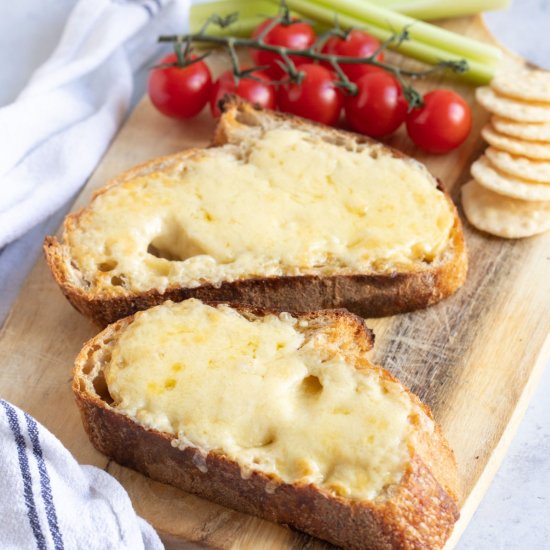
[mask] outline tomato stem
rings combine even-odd
[[[399,81],[411,109],[422,105],[422,95],[404,78],[419,79],[441,71],[449,71],[459,74],[468,71],[468,63],[465,59],[442,61],[429,69],[421,70],[409,70],[378,60],[378,56],[390,46],[395,49],[410,38],[408,27],[404,27],[400,32],[394,33],[379,46],[376,51],[366,57],[352,57],[322,53],[319,49],[325,40],[334,35],[341,36],[343,32],[336,19],[334,28],[326,32],[308,49],[296,49],[265,43],[265,37],[278,24],[290,24],[288,9],[283,1],[280,15],[272,18],[256,38],[244,38],[233,36],[220,36],[206,33],[210,24],[225,28],[238,20],[238,14],[234,13],[224,17],[214,14],[207,19],[199,32],[180,35],[164,35],[159,37],[159,42],[173,42],[177,60],[172,66],[185,67],[199,59],[191,57],[192,43],[218,45],[224,47],[228,52],[236,82],[241,78],[256,78],[249,73],[260,68],[244,71],[240,69],[237,48],[247,48],[267,51],[278,54],[281,59],[276,61],[288,75],[288,79],[276,82],[277,84],[291,82],[300,83],[304,77],[290,56],[299,56],[318,61],[328,62],[339,77],[335,84],[345,90],[349,95],[357,94],[357,86],[351,82],[342,69],[340,64],[368,64],[382,69],[390,73]],[[200,57],[201,59],[210,52]]]

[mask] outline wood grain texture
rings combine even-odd
[[[464,221],[471,269],[466,284],[456,295],[431,308],[414,313],[367,322],[377,335],[372,360],[384,365],[431,406],[457,456],[463,491],[463,516],[448,547],[455,543],[490,481],[521,418],[550,351],[550,234],[518,241],[506,241],[477,232]],[[115,476],[127,489],[137,511],[160,531],[168,548],[197,548],[328,549],[330,545],[291,530],[222,507],[148,479],[105,458],[94,450],[83,431],[70,388],[72,362],[86,339],[94,335],[97,330],[69,306],[54,283],[42,259],[33,270],[11,312],[0,331],[0,395],[31,413],[61,440],[81,463],[95,464]],[[75,209],[88,201],[91,191],[118,173],[149,158],[208,143],[214,126],[208,114],[184,123],[162,118],[145,99],[130,117],[76,203]],[[435,158],[417,152],[401,131],[388,142],[425,162],[457,201],[460,185],[468,181],[470,164],[485,147],[478,134],[489,116],[474,104],[472,88],[454,83],[453,87],[472,103],[475,127],[465,145],[453,153]],[[478,20],[464,18],[445,25],[463,34],[489,38]]]

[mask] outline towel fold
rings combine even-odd
[[[136,515],[126,491],[114,478],[102,470],[92,466],[80,466],[57,438],[26,413],[4,400],[0,400],[0,521],[0,540],[3,549],[37,549],[128,550],[161,550],[163,546],[158,536],[150,525]]]
[[[35,73],[15,102],[0,109],[0,248],[20,236],[60,208],[82,186],[97,164],[126,114],[132,91],[132,74],[146,63],[152,63],[159,50],[156,40],[160,33],[184,32],[187,24],[189,0],[79,0],[69,18],[59,44],[50,58]]]

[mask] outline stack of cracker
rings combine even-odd
[[[483,128],[482,135],[489,145],[484,154],[471,165],[472,180],[463,186],[462,199],[464,211],[470,223],[481,230],[504,238],[519,238],[532,236],[550,229],[550,72],[521,68],[504,72],[494,78],[489,87],[479,87],[475,94],[478,102],[493,115],[490,123]]]

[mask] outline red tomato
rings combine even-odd
[[[198,114],[206,104],[209,98],[212,85],[211,73],[208,67],[202,60],[183,68],[174,67],[164,68],[156,68],[151,71],[148,82],[148,93],[151,101],[159,111],[167,116],[177,118],[189,118]],[[159,65],[176,62],[176,54],[169,54],[159,61]]]
[[[381,44],[376,38],[365,32],[358,30],[352,30],[345,39],[335,36],[330,37],[322,48],[322,53],[355,58],[364,57],[368,57],[374,53]],[[354,64],[340,63],[341,68],[351,81],[355,81],[365,74],[375,72],[383,72],[383,69],[369,64]],[[383,61],[384,56],[382,52],[375,58],[379,61]],[[323,64],[329,68],[331,68],[330,64],[324,62]]]
[[[269,77],[265,73],[258,71],[252,73],[253,76],[262,80],[262,82],[248,78],[241,78],[236,86],[232,70],[226,70],[214,84],[210,99],[210,105],[213,116],[217,117],[221,115],[218,104],[219,102],[226,94],[235,94],[245,99],[251,103],[259,106],[263,108],[275,109],[276,105],[276,95],[274,87],[270,83]]]
[[[321,51],[325,54],[338,55],[338,46],[343,39],[337,36],[330,36],[323,46]],[[324,66],[327,63],[325,62],[320,63]],[[329,66],[326,67],[329,68]]]
[[[372,137],[378,138],[386,136],[395,131],[405,119],[407,112],[408,106],[399,83],[393,76],[385,72],[367,73],[355,82],[358,87],[358,92],[355,96],[350,95],[346,98],[345,107],[346,118],[351,126],[357,131]]]
[[[272,28],[263,39],[265,43],[271,45],[283,46],[288,48],[301,50],[306,49],[314,43],[316,38],[313,28],[309,24],[299,21],[294,21],[289,24],[279,23]],[[281,56],[272,52],[254,49],[250,51],[252,58],[256,66],[269,66],[265,71],[272,80],[281,80],[285,75],[285,71],[275,62],[278,60],[282,61]],[[255,30],[252,35],[255,39],[271,21],[271,18],[261,23]],[[310,62],[307,58],[299,56],[289,56],[296,66]]]
[[[293,114],[329,125],[335,125],[339,118],[343,103],[344,96],[341,90],[334,85],[336,77],[331,71],[319,65],[313,64],[305,64],[299,67],[305,76],[300,84],[291,83],[280,86],[278,93],[278,104],[281,111]]]
[[[425,95],[423,106],[412,111],[407,115],[406,125],[409,136],[418,147],[430,153],[440,154],[448,152],[463,143],[469,134],[472,124],[472,117],[469,105],[457,94],[451,90],[439,89]]]

